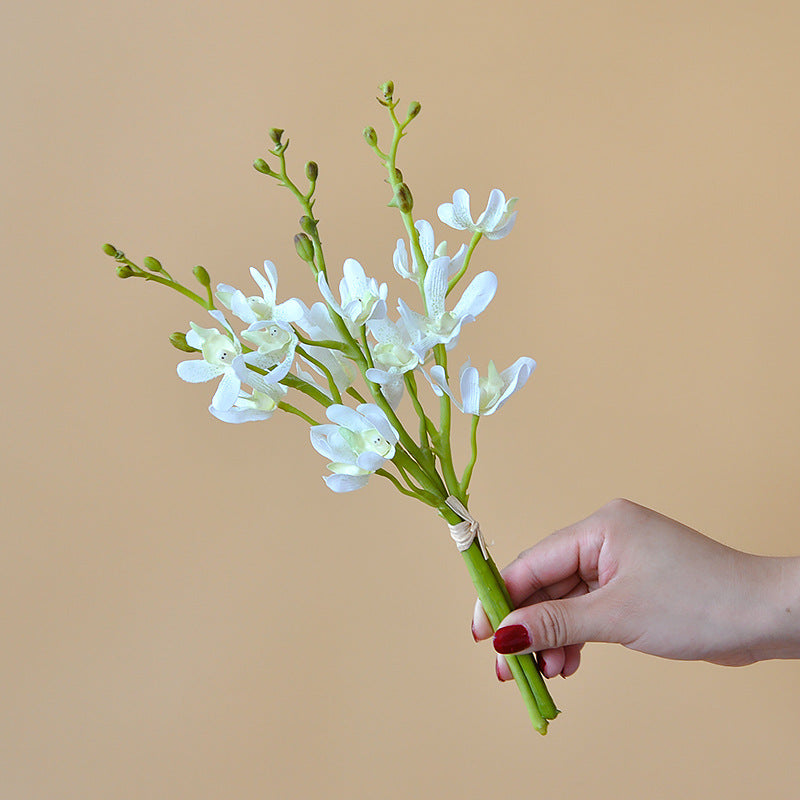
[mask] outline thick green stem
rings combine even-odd
[[[496,629],[513,608],[507,590],[498,570],[491,557],[484,558],[483,552],[477,539],[462,554],[479,598],[493,629]],[[532,654],[506,657],[513,676],[522,695],[535,729],[544,735],[547,730],[547,720],[555,717],[557,711]],[[440,507],[440,512],[451,525],[461,520],[448,506]]]

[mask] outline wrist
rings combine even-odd
[[[758,571],[766,581],[758,595],[763,600],[754,650],[757,660],[780,659],[800,659],[800,557],[787,557],[783,558],[759,558],[762,569]]]

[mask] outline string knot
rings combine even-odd
[[[449,496],[446,500],[446,505],[464,521],[452,525],[448,523],[448,527],[452,538],[460,552],[467,550],[477,538],[484,559],[488,560],[488,554],[483,536],[478,522],[455,496]]]

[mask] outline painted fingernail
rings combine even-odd
[[[494,636],[493,643],[494,648],[498,653],[506,655],[520,652],[530,647],[531,643],[530,636],[527,629],[522,625],[510,625],[498,629]]]
[[[495,662],[495,668],[497,679],[502,682],[503,680],[500,669],[500,664],[498,659],[496,659]]]
[[[474,621],[472,622],[471,623],[471,632],[473,640],[477,643],[478,642],[478,638],[476,634],[475,629]]]

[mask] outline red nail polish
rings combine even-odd
[[[494,648],[498,653],[506,655],[517,653],[530,647],[531,643],[530,636],[526,628],[521,625],[510,625],[498,629],[494,636],[493,642]]]

